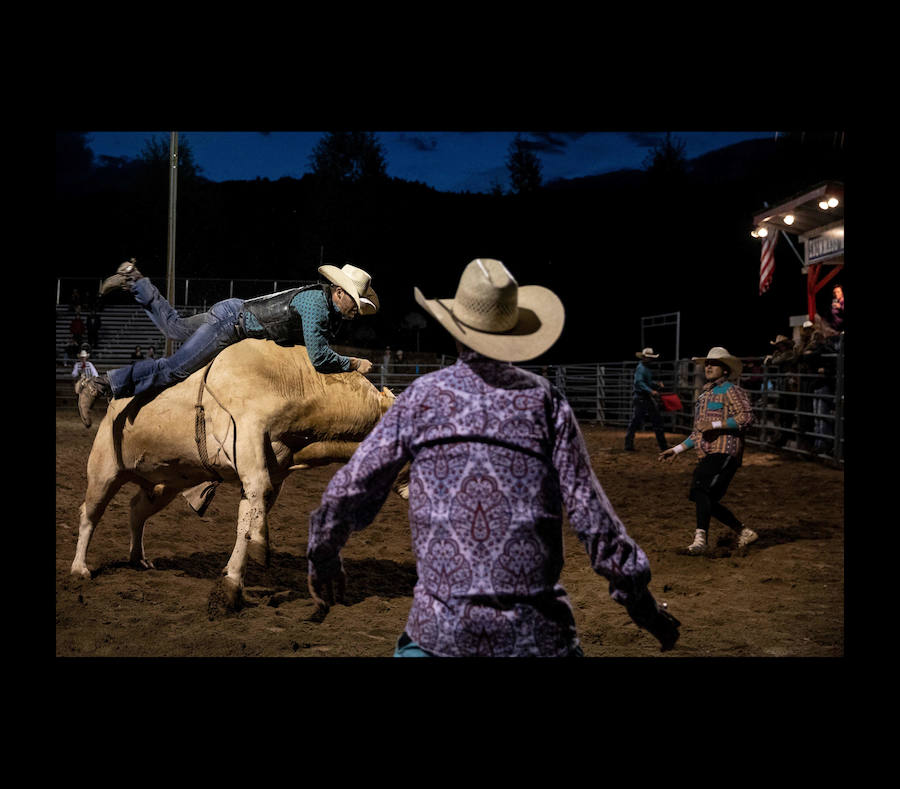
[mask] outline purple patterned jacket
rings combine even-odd
[[[578,640],[570,602],[559,580],[563,563],[562,508],[586,550],[594,570],[608,580],[611,598],[626,606],[642,596],[651,577],[647,556],[627,533],[594,474],[581,431],[565,397],[543,378],[507,363],[498,362],[465,350],[455,365],[421,377],[405,390],[326,488],[320,507],[311,514],[307,555],[318,578],[325,580],[340,571],[340,552],[353,530],[361,530],[375,518],[403,464],[411,460],[409,514],[418,578],[405,632],[423,648],[440,656],[567,656],[577,649]]]

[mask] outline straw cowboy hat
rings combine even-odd
[[[417,286],[413,291],[418,304],[458,341],[480,354],[499,361],[520,362],[538,357],[552,346],[561,334],[565,317],[563,304],[556,294],[542,286],[520,286],[501,261],[483,258],[471,261],[462,272],[454,299],[426,299]]]
[[[79,352],[78,357],[81,358],[85,358],[85,359],[89,357],[89,353],[85,350],[84,349]]]
[[[339,269],[332,265],[323,265],[318,268],[318,272],[334,284],[342,288],[354,299],[361,315],[373,315],[379,308],[379,300],[371,285],[371,276],[363,270],[350,264],[346,264]]]
[[[775,341],[770,341],[770,345],[776,346],[783,343],[788,343],[793,344],[792,340],[785,335],[781,334],[776,336]]]
[[[713,347],[705,357],[692,357],[692,362],[705,364],[710,361],[716,362],[728,368],[729,372],[727,377],[729,380],[736,381],[740,378],[743,366],[742,361],[736,357],[732,356],[724,347]]]
[[[641,352],[636,352],[635,357],[641,360],[646,359],[655,359],[659,357],[659,354],[654,353],[652,347],[645,347]]]

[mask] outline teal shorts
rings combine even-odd
[[[423,649],[404,632],[398,640],[396,648],[393,657],[437,657],[434,654]]]
[[[393,657],[437,657],[435,654],[423,649],[404,632],[398,640],[396,648]],[[579,644],[572,652],[571,657],[584,657],[583,650]]]

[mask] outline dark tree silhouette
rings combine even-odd
[[[512,191],[518,194],[531,193],[540,188],[542,180],[540,161],[527,141],[517,135],[515,139],[510,145],[508,158],[506,163],[509,172]]]
[[[328,132],[317,144],[309,160],[314,174],[324,179],[341,183],[352,183],[386,177],[386,164],[383,148],[374,133],[355,131]]]
[[[688,166],[685,151],[686,143],[678,138],[672,139],[671,132],[666,132],[665,140],[653,147],[643,162],[644,168],[652,175],[673,176],[678,177],[686,174]]]
[[[147,138],[138,159],[145,164],[157,170],[161,167],[168,176],[170,149],[170,137]],[[197,164],[189,141],[186,136],[178,135],[178,164],[179,178],[193,178],[199,176],[202,172],[202,168]]]

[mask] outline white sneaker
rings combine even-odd
[[[705,552],[707,547],[707,536],[706,532],[700,529],[696,529],[695,532],[693,542],[687,549],[688,553],[694,555]]]
[[[738,543],[738,547],[741,548],[745,547],[758,539],[758,534],[755,532],[747,528],[743,528],[739,536]]]

